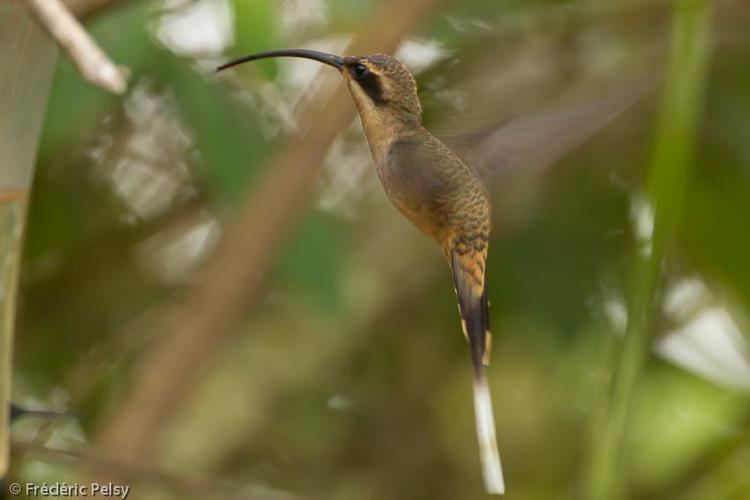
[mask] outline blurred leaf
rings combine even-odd
[[[43,162],[65,161],[74,149],[67,149],[70,145],[83,141],[98,124],[108,110],[120,102],[122,98],[111,94],[82,80],[73,66],[66,58],[61,57],[54,82],[43,133],[40,157]],[[104,50],[118,64],[125,66],[131,72],[130,83],[138,80],[144,68],[150,64],[157,52],[146,30],[147,22],[149,18],[147,2],[128,2],[117,10],[97,17],[87,28]]]
[[[276,14],[280,7],[278,3],[270,0],[232,0],[234,15],[234,30],[235,44],[231,52],[238,57],[250,53],[277,48],[277,36],[276,29],[278,22]],[[262,69],[267,76],[271,77],[275,76],[276,60],[264,60],[254,64]]]
[[[750,307],[750,267],[747,260],[750,255],[750,233],[747,229],[750,218],[750,181],[741,182],[736,175],[716,175],[721,165],[707,164],[704,169],[713,171],[711,175],[704,175],[701,182],[693,182],[686,205],[685,221],[681,230],[681,238],[685,246],[685,250],[692,263],[702,272],[720,282],[748,307]]]
[[[747,398],[742,394],[725,390],[711,383],[698,379],[693,375],[672,366],[660,364],[650,371],[647,384],[639,386],[633,421],[632,439],[628,441],[629,455],[640,458],[630,465],[637,480],[655,487],[660,483],[668,483],[693,465],[711,444],[736,435],[743,430],[739,426],[747,411]]]
[[[340,220],[318,211],[313,211],[305,219],[294,237],[285,250],[278,264],[279,277],[286,286],[299,289],[307,299],[312,301],[329,313],[340,312],[342,303],[341,277],[343,272],[342,265],[347,254],[347,246],[344,231],[346,227]]]
[[[331,21],[334,26],[345,26],[349,27],[358,24],[359,21],[365,18],[372,13],[377,3],[372,0],[328,0],[328,11],[332,17]]]
[[[194,135],[194,145],[200,156],[200,170],[196,173],[204,183],[212,199],[225,207],[235,204],[249,192],[248,187],[257,176],[266,157],[269,141],[263,136],[253,113],[235,97],[226,92],[226,87],[215,80],[213,75],[206,76],[197,72],[185,61],[165,57],[157,67],[152,68],[162,83],[173,93],[182,117]]]

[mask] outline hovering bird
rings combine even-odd
[[[422,110],[414,77],[402,63],[390,55],[341,56],[305,49],[284,49],[256,53],[229,62],[217,68],[217,72],[245,62],[274,57],[292,57],[309,59],[334,67],[342,75],[354,100],[379,178],[388,197],[403,215],[438,244],[451,270],[464,335],[468,340],[473,368],[473,387],[476,424],[484,484],[488,493],[504,494],[505,483],[497,444],[492,402],[484,369],[490,358],[491,336],[485,275],[491,226],[491,206],[488,185],[493,178],[518,166],[541,167],[552,162],[580,143],[637,99],[642,92],[632,90],[596,105],[534,118],[518,120],[498,129],[475,133],[454,142],[453,149],[430,132],[421,123]]]

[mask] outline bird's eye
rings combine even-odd
[[[365,76],[369,73],[368,69],[365,65],[361,64],[356,64],[353,68],[353,72],[356,78],[361,78]]]

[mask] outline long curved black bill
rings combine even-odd
[[[283,49],[261,52],[245,56],[228,62],[220,66],[216,70],[217,72],[246,62],[267,58],[284,57],[293,57],[311,59],[334,67],[340,70],[343,65],[343,57],[319,51],[304,49]]]

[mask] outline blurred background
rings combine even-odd
[[[675,13],[671,1],[592,1],[164,0],[105,1],[83,21],[108,54],[131,72],[128,92],[116,98],[82,81],[71,64],[61,56],[53,82],[28,210],[17,304],[13,399],[26,406],[71,410],[76,418],[15,424],[12,478],[38,482],[71,481],[97,473],[132,485],[130,498],[367,499],[471,499],[484,497],[475,438],[468,350],[460,329],[448,268],[438,250],[395,211],[382,192],[350,100],[331,69],[302,60],[263,61],[216,76],[215,65],[253,51],[294,46],[342,53],[354,37],[375,48],[382,32],[417,77],[427,128],[450,133],[546,112],[563,104],[601,100],[666,68]],[[488,272],[494,346],[489,373],[510,500],[584,498],[596,471],[597,421],[606,412],[610,383],[628,320],[627,298],[637,255],[647,247],[653,224],[649,197],[680,198],[682,214],[665,247],[647,326],[650,346],[634,391],[616,475],[621,483],[611,498],[717,500],[750,499],[750,155],[750,10],[741,0],[719,0],[704,8],[711,31],[705,87],[697,101],[698,126],[688,145],[694,160],[690,180],[646,193],[662,92],[660,85],[561,161],[543,171],[505,177],[493,187],[496,209]]]

